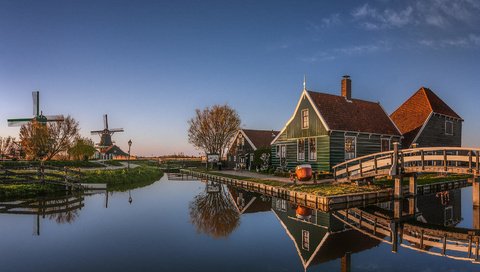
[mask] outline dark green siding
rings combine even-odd
[[[420,137],[416,141],[419,147],[433,147],[444,146],[451,147],[461,147],[462,127],[462,121],[449,119],[453,124],[453,135],[445,135],[445,125],[446,117],[438,115],[432,115],[421,133]]]
[[[315,111],[315,110],[307,98],[304,96],[301,102],[297,112],[295,114],[294,118],[291,123],[287,126],[286,130],[287,138],[290,139],[294,138],[315,137],[321,135],[327,135],[327,131]],[[309,129],[302,129],[301,124],[302,124],[301,115],[303,109],[308,109],[309,115]]]

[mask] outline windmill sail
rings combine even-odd
[[[45,116],[47,120],[47,122],[60,122],[65,120],[63,119],[65,119],[63,115],[48,115],[50,116]]]
[[[104,116],[104,129],[107,130],[108,130],[108,117],[106,113]]]
[[[9,128],[10,127],[14,127],[21,126],[27,124],[32,121],[32,118],[23,118],[19,119],[9,119],[7,120]]]
[[[36,116],[40,115],[39,106],[39,91],[34,91],[33,93],[32,91],[33,105],[33,115]]]

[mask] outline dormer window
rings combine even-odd
[[[302,115],[301,113],[302,119],[302,129],[308,129],[309,127],[309,113],[308,109],[305,109],[301,111]]]
[[[453,135],[453,122],[451,121],[445,121],[445,135]]]

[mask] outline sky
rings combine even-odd
[[[81,134],[99,142],[98,136],[91,136],[89,131],[103,129],[102,114],[108,114],[110,128],[121,127],[126,131],[114,135],[114,141],[126,151],[128,139],[132,140],[132,154],[149,156],[183,152],[197,156],[200,152],[187,142],[187,123],[197,108],[226,103],[238,111],[244,128],[280,130],[292,114],[301,92],[305,74],[307,89],[339,95],[341,77],[347,73],[352,78],[352,97],[380,102],[389,114],[422,86],[429,87],[446,102],[464,119],[463,146],[480,146],[479,93],[480,79],[480,0],[362,1],[122,1],[44,1],[0,0],[0,136],[18,136],[19,128],[8,128],[6,118],[32,116],[32,91],[40,90],[41,108],[46,115],[61,114],[70,115],[80,122]]]

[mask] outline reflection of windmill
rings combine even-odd
[[[101,135],[101,139],[99,145],[98,143],[98,147],[103,148],[105,148],[113,145],[113,143],[111,137],[115,132],[124,132],[124,129],[122,128],[109,129],[108,124],[108,118],[107,114],[104,114],[104,128],[103,130],[91,131],[92,136],[93,135]]]
[[[64,117],[63,115],[59,115],[45,116],[41,110],[40,112],[40,104],[39,102],[40,98],[39,91],[34,91],[33,93],[32,91],[33,103],[33,117],[27,118],[8,119],[8,125],[11,126],[20,126],[28,123],[32,121],[36,121],[40,123],[45,124],[48,122],[57,122],[64,121]]]

